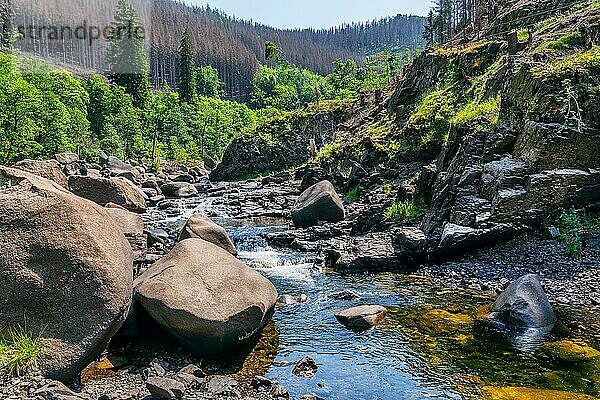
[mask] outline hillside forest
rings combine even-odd
[[[142,159],[155,163],[168,160],[191,164],[198,163],[208,157],[219,159],[230,140],[269,120],[316,101],[319,107],[330,107],[337,101],[356,97],[385,86],[402,66],[415,55],[421,39],[419,28],[406,34],[410,36],[389,51],[373,46],[374,42],[389,43],[377,30],[392,32],[393,20],[385,20],[366,25],[346,26],[323,32],[280,31],[268,28],[278,42],[266,41],[261,44],[260,58],[264,62],[255,64],[257,69],[236,65],[236,71],[252,71],[250,91],[245,102],[231,100],[240,83],[223,77],[230,65],[208,63],[214,60],[204,46],[212,41],[199,40],[199,32],[192,23],[176,39],[175,51],[166,58],[157,55],[154,42],[149,44],[142,37],[124,41],[115,36],[106,39],[105,73],[82,73],[76,68],[57,68],[53,60],[34,57],[18,45],[20,31],[10,11],[3,10],[5,46],[0,58],[0,163],[12,163],[25,158],[42,159],[59,152],[75,152],[85,159],[95,161],[100,151],[125,159]],[[210,8],[190,8],[178,2],[164,2],[161,7],[183,10],[198,16],[198,27],[235,26],[237,37],[245,38],[241,31],[268,30],[248,22],[230,19]],[[131,25],[142,27],[145,16],[127,0],[118,0],[112,12],[111,28]],[[356,36],[351,53],[314,51],[310,48],[301,51],[303,37],[316,36],[312,42],[334,49],[352,35]],[[327,60],[340,55],[326,67],[323,60],[307,60],[297,63],[303,52],[323,55]],[[43,35],[30,42],[43,54],[52,45],[42,43]],[[232,48],[230,52],[239,60],[245,60],[244,51]],[[176,18],[170,20],[168,11],[165,18],[176,25]],[[89,60],[95,60],[98,55],[87,54]],[[330,71],[326,76],[315,71]]]

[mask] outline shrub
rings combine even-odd
[[[348,192],[348,197],[352,202],[356,202],[358,200],[359,196],[359,188],[357,187]]]

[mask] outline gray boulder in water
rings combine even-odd
[[[218,246],[200,239],[187,239],[177,244],[171,252],[154,264],[135,280],[135,298],[149,314],[170,333],[191,350],[201,355],[219,355],[239,347],[242,342],[255,336],[268,322],[272,316],[277,298],[277,291],[271,282]]]
[[[118,226],[106,210],[87,200],[76,196],[54,182],[16,169],[0,167],[0,262],[0,326],[22,326],[35,335],[40,335],[49,356],[42,358],[40,367],[46,376],[63,381],[69,381],[100,354],[126,318],[132,297],[133,257],[130,247]]]
[[[322,181],[309,188],[300,195],[291,213],[293,221],[296,227],[304,228],[316,225],[321,221],[328,222],[337,222],[342,221],[345,217],[345,212],[343,204],[330,181]]]
[[[523,328],[543,328],[552,327],[557,321],[556,316],[541,285],[537,275],[530,274],[521,277],[511,284],[497,299],[492,308],[492,311],[488,319],[495,322],[499,322],[508,326]]]

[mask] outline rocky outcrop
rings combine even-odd
[[[191,238],[199,238],[218,246],[235,256],[238,255],[237,251],[224,228],[216,224],[203,214],[195,214],[188,220],[181,233],[178,240],[180,241]]]
[[[305,163],[311,158],[310,147],[310,141],[314,139],[317,149],[333,141],[334,136],[337,126],[351,111],[347,104],[340,104],[331,109],[322,108],[295,111],[286,116],[274,119],[258,128],[260,132],[253,132],[235,139],[227,148],[219,165],[211,172],[210,177],[212,181],[223,181],[232,180],[255,174],[261,174],[266,171],[279,172]]]
[[[218,355],[236,348],[247,339],[255,336],[270,319],[277,299],[277,291],[267,279],[219,247],[200,239],[187,239],[177,244],[170,253],[153,265],[135,281],[135,297],[145,310],[170,333],[191,350],[202,355]]]
[[[387,310],[385,307],[376,305],[367,305],[365,306],[360,306],[351,308],[337,312],[334,315],[339,322],[350,329],[359,330],[365,330],[378,325],[381,323],[387,314]]]
[[[69,177],[69,187],[72,192],[79,196],[93,201],[103,206],[109,203],[113,203],[123,207],[130,211],[143,214],[146,210],[146,201],[145,196],[141,190],[130,181],[124,178],[112,178],[108,179],[74,175]]]
[[[305,190],[298,199],[291,213],[292,219],[296,227],[308,227],[316,225],[320,222],[339,222],[345,218],[345,213],[344,206],[335,189],[331,183],[327,181],[322,181]]]
[[[46,161],[28,160],[24,160],[15,164],[13,167],[53,181],[63,187],[68,189],[68,183],[66,175],[62,171],[59,163],[53,160]]]
[[[42,370],[50,378],[69,381],[103,351],[109,340],[124,321],[131,303],[132,281],[132,252],[120,229],[104,209],[89,201],[75,195],[53,182],[15,169],[0,167],[0,281],[0,326],[24,326],[31,334],[40,335],[48,353],[41,361]]]

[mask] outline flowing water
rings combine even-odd
[[[271,350],[265,351],[268,355],[258,357],[253,365],[262,364],[256,369],[285,386],[294,400],[306,394],[314,394],[327,399],[370,399],[479,398],[484,385],[540,387],[597,394],[598,382],[587,380],[587,375],[576,373],[570,382],[572,366],[556,366],[525,354],[521,354],[496,343],[491,346],[473,330],[473,319],[494,298],[486,295],[471,295],[467,301],[464,295],[438,289],[422,278],[390,273],[344,275],[315,268],[307,255],[271,248],[262,237],[263,233],[289,229],[288,222],[274,219],[237,220],[229,218],[224,214],[212,219],[226,228],[239,253],[241,259],[271,280],[280,294],[307,295],[309,302],[277,308],[273,319],[274,325],[265,330],[262,340],[270,343]],[[390,313],[381,325],[369,331],[358,333],[349,330],[337,322],[332,313],[338,310],[362,304],[379,304],[387,307]],[[193,212],[210,209],[210,199],[184,205],[178,215],[166,217],[161,212],[151,216],[150,225],[179,229]],[[291,373],[294,363],[305,356],[311,356],[320,367],[313,379],[300,378]],[[331,296],[341,291],[351,291],[361,297],[354,300],[338,300]]]

